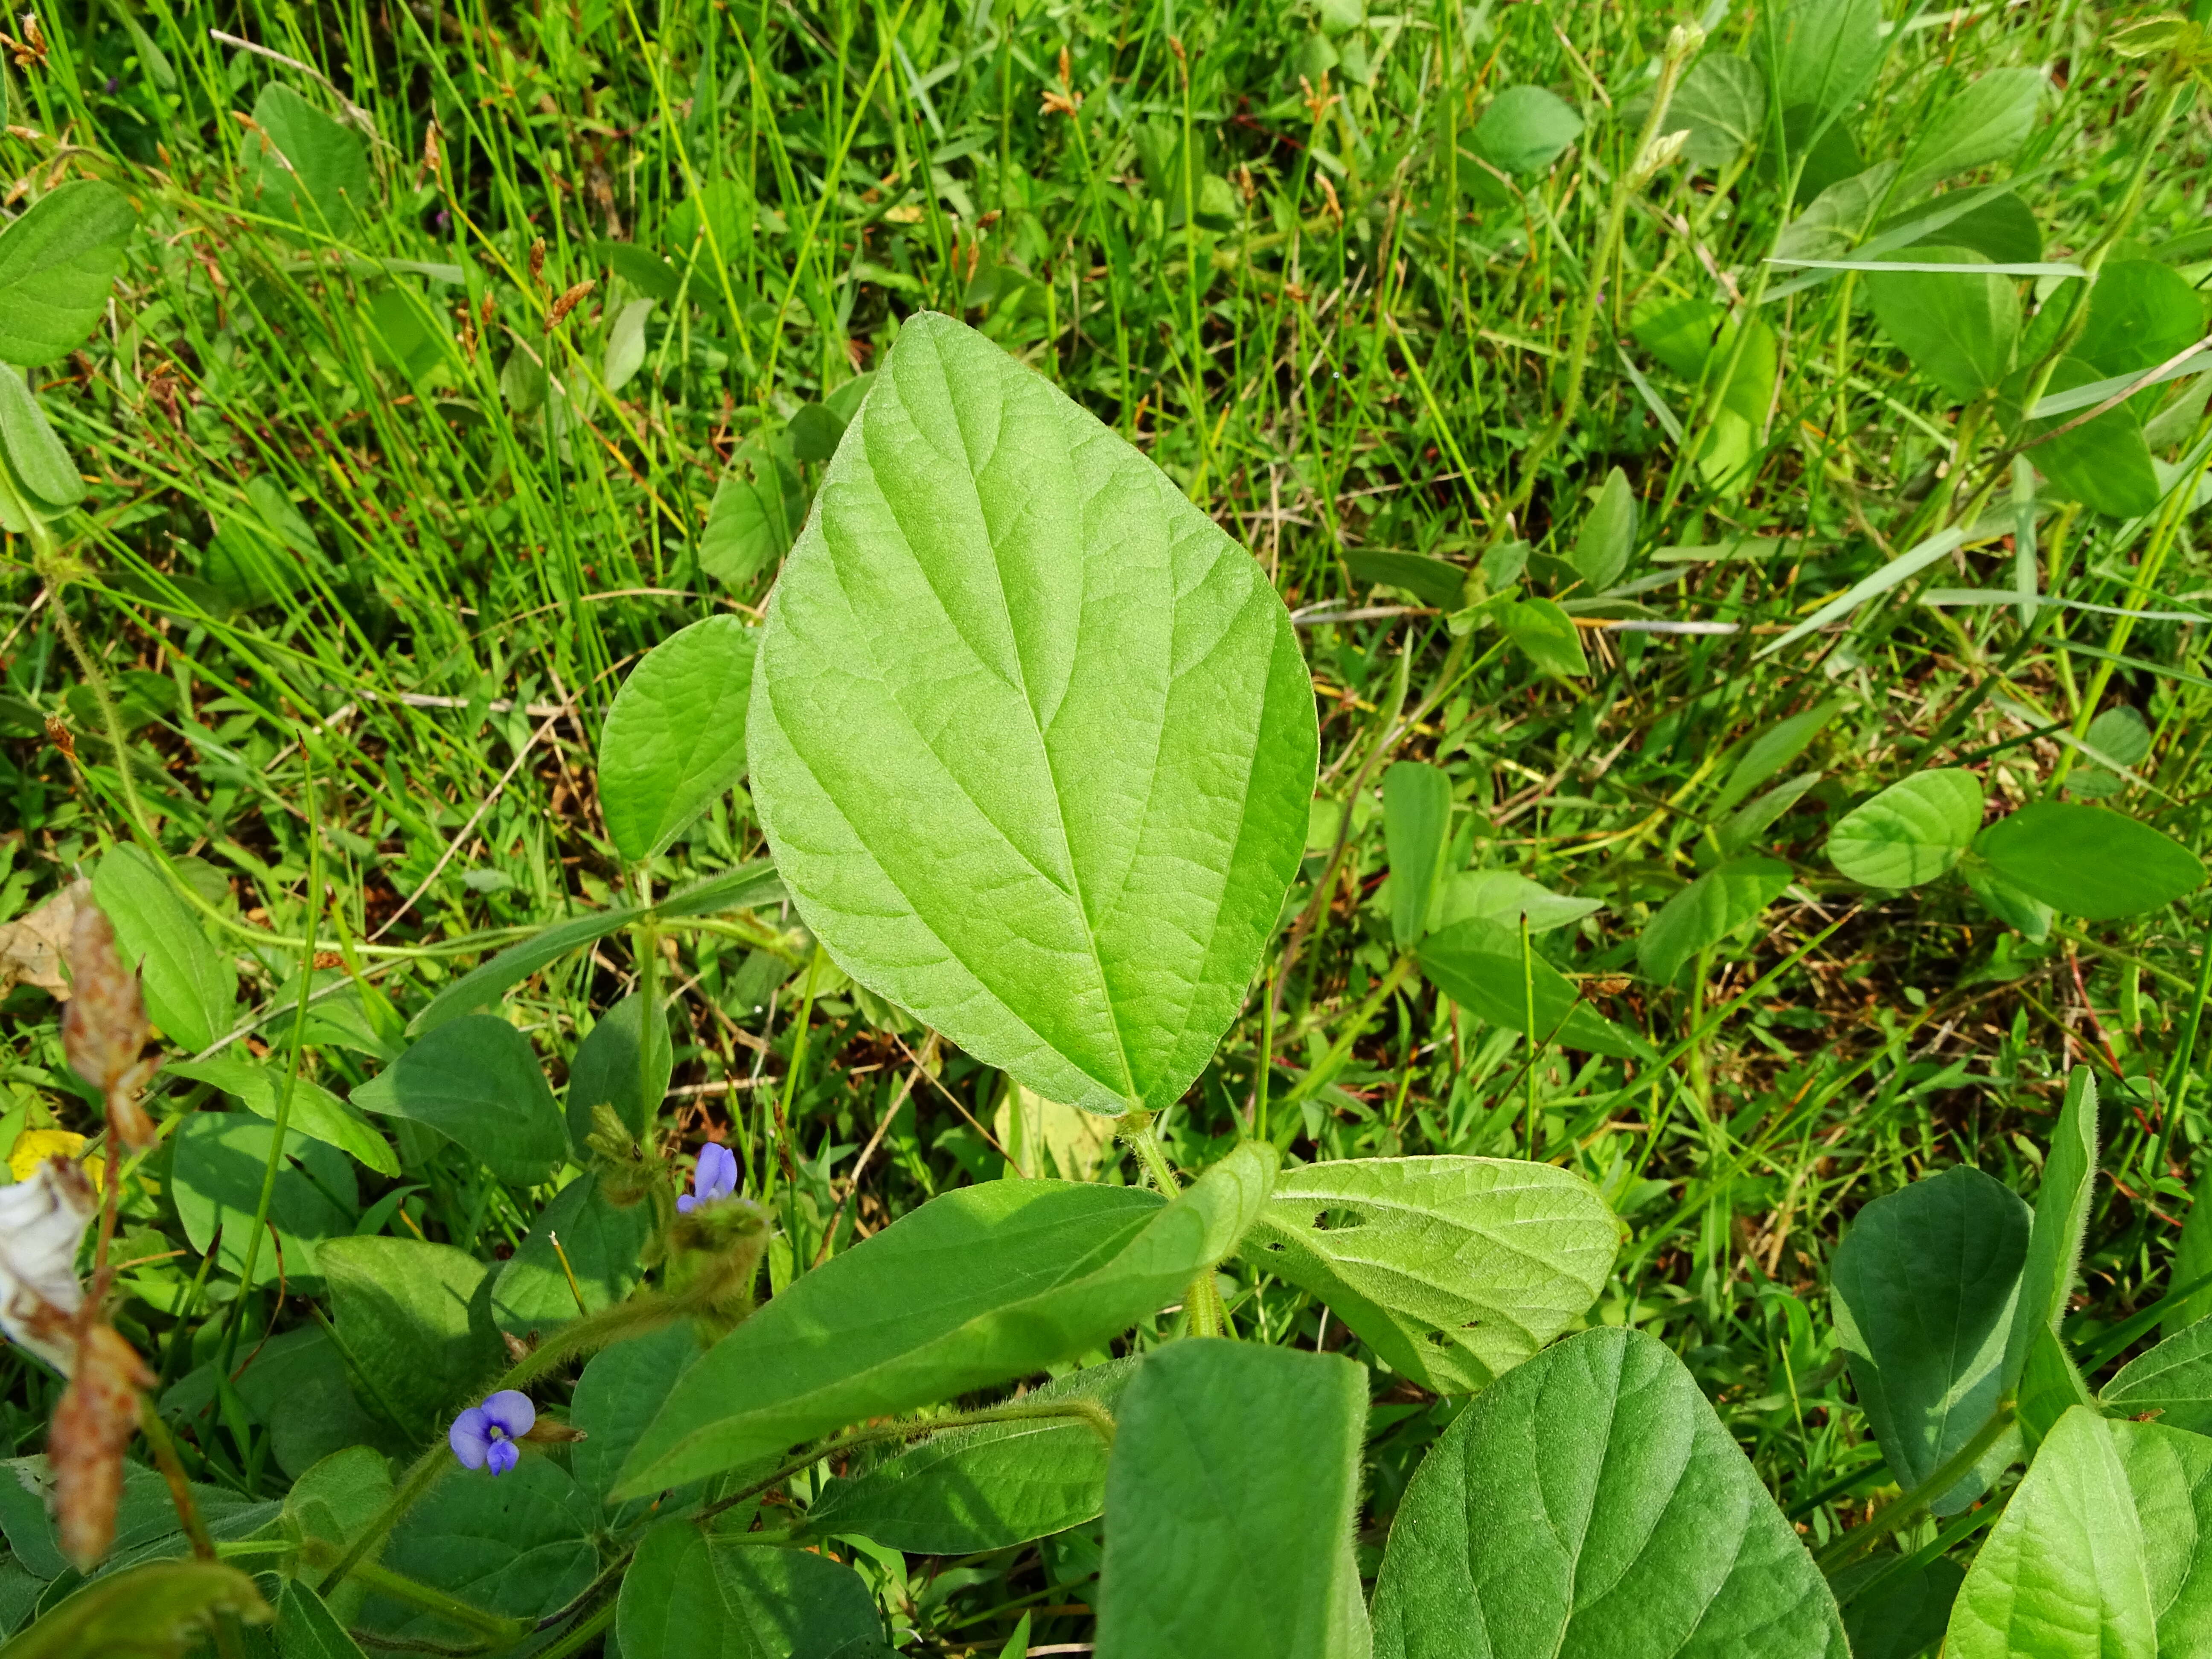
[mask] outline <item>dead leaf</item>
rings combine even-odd
[[[61,971],[62,954],[70,939],[78,906],[90,903],[91,884],[81,880],[64,888],[24,916],[0,927],[0,995],[21,982],[50,991],[59,1000],[68,1001],[71,988]]]

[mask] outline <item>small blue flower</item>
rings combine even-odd
[[[738,1175],[737,1161],[727,1147],[709,1142],[701,1147],[695,1170],[693,1194],[679,1195],[676,1200],[678,1212],[688,1213],[701,1204],[731,1196],[737,1189]]]
[[[495,1476],[514,1468],[520,1458],[514,1442],[530,1432],[535,1423],[535,1407],[526,1394],[512,1389],[495,1392],[477,1406],[462,1412],[449,1429],[449,1443],[458,1461],[470,1470],[488,1467]]]

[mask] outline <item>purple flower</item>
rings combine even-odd
[[[514,1468],[520,1458],[514,1442],[530,1432],[536,1420],[533,1403],[521,1392],[509,1389],[497,1392],[486,1398],[480,1406],[462,1412],[449,1429],[449,1443],[458,1461],[470,1470],[488,1467],[495,1476]]]
[[[695,1169],[693,1194],[679,1195],[676,1200],[678,1212],[688,1213],[701,1204],[731,1196],[736,1191],[738,1172],[735,1157],[726,1146],[709,1142],[701,1147]]]

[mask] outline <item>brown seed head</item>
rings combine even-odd
[[[528,255],[528,268],[532,279],[541,281],[545,260],[545,244],[543,238],[539,237],[534,240]]]
[[[154,1066],[140,1058],[150,1035],[137,972],[124,969],[109,921],[95,903],[83,903],[76,909],[67,957],[74,989],[62,1023],[64,1050],[73,1071],[106,1094],[112,1130],[125,1145],[138,1150],[153,1143],[154,1127],[135,1097]]]
[[[556,298],[548,313],[545,327],[549,333],[563,321],[579,303],[596,288],[596,279],[586,279],[573,285]]]
[[[112,1540],[124,1474],[124,1453],[139,1422],[139,1390],[153,1386],[156,1379],[130,1345],[107,1324],[93,1322],[78,1338],[76,1371],[56,1410],[48,1441],[48,1456],[54,1474],[57,1519],[63,1550],[80,1571],[89,1571],[104,1556]]]

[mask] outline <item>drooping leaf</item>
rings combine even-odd
[[[217,1613],[228,1612],[250,1623],[265,1623],[271,1613],[249,1575],[222,1562],[192,1559],[154,1561],[101,1577],[72,1594],[0,1650],[13,1659],[183,1659],[206,1641]]]
[[[1745,745],[1713,803],[1716,814],[1734,807],[1796,759],[1844,707],[1840,701],[1830,700],[1784,719],[1759,732]]]
[[[1590,1184],[1570,1171],[1529,1162],[1432,1155],[1322,1163],[1285,1173],[1243,1248],[1248,1261],[1320,1297],[1401,1375],[1438,1393],[1473,1392],[1528,1358],[1591,1306],[1602,1290],[1618,1248],[1620,1226]]]
[[[1355,580],[1399,588],[1423,605],[1449,611],[1458,609],[1469,572],[1445,559],[1424,555],[1384,550],[1349,550],[1344,557]]]
[[[618,692],[603,727],[599,752],[599,792],[610,837],[624,860],[639,864],[661,853],[693,820],[735,785],[744,769],[745,719],[758,634],[732,615],[717,615],[693,623],[659,643],[638,663]]]
[[[1368,1396],[1364,1369],[1339,1356],[1201,1338],[1176,1343],[1148,1354],[1123,1397],[1109,1471],[1097,1651],[1104,1659],[1203,1654],[1230,1659],[1354,1659],[1367,1653],[1366,1619],[1351,1545]]]
[[[1374,1598],[1375,1659],[1552,1659],[1553,1655],[1638,1655],[1650,1659],[1757,1653],[1763,1659],[1846,1659],[1845,1639],[1836,1603],[1817,1567],[1688,1371],[1661,1343],[1643,1333],[1602,1328],[1567,1339],[1516,1368],[1484,1391],[1442,1437],[1407,1488],[1394,1522]]]
[[[410,1022],[410,1030],[419,1036],[459,1017],[496,1003],[507,992],[565,954],[635,923],[646,912],[638,906],[618,906],[572,918],[503,951],[441,990]],[[675,919],[774,904],[785,896],[781,881],[769,860],[757,860],[667,896],[652,908],[663,919]]]
[[[757,441],[748,441],[735,454],[714,496],[698,544],[700,568],[729,589],[744,591],[762,571],[773,568],[790,549],[805,515],[806,498],[799,479],[788,463]]]
[[[760,1547],[737,1535],[717,1534],[680,1517],[663,1521],[647,1534],[622,1583],[616,1632],[623,1659],[877,1659],[886,1652],[873,1597],[858,1572],[823,1556],[801,1551]]]
[[[526,1185],[543,1181],[559,1167],[568,1152],[563,1121],[527,1038],[506,1021],[491,1015],[471,1014],[435,1026],[374,1078],[353,1090],[352,1103],[362,1109],[420,1122],[464,1147],[498,1178]]]
[[[1517,931],[1524,916],[1533,935],[1565,927],[1604,908],[1602,901],[1559,894],[1527,878],[1504,870],[1470,870],[1451,875],[1440,884],[1430,919],[1430,931],[1439,931],[1472,917],[1486,918]]]
[[[453,1469],[400,1519],[384,1547],[379,1565],[485,1611],[508,1617],[540,1617],[562,1606],[581,1591],[599,1569],[598,1553],[591,1536],[601,1516],[565,1469],[532,1449],[508,1474],[495,1476],[488,1470]],[[362,1607],[362,1626],[387,1637],[454,1644],[474,1633],[462,1625],[374,1593]]]
[[[180,1048],[204,1050],[228,1031],[234,1016],[238,971],[210,943],[198,918],[173,889],[168,878],[140,848],[118,846],[100,860],[93,876],[94,898],[111,921],[125,964],[142,969],[143,998],[149,1015]]]
[[[2195,890],[2204,880],[2204,868],[2193,854],[2161,832],[2115,811],[2076,803],[2032,802],[1983,831],[1973,842],[1974,850],[2006,881],[2062,913],[2100,921],[2124,917],[2155,908]]]
[[[1273,1162],[1259,1146],[1246,1142],[1171,1202],[1148,1190],[1042,1182],[995,1182],[945,1193],[791,1285],[690,1369],[629,1456],[616,1495],[628,1498],[702,1477],[862,1419],[905,1410],[1018,1376],[1083,1353],[1178,1297],[1194,1274],[1225,1256],[1251,1223],[1270,1189]]]
[[[1839,820],[1831,832],[1826,849],[1832,865],[1848,878],[1876,888],[1906,889],[1934,880],[1957,865],[1980,828],[1984,796],[1979,777],[1965,769],[1943,769],[1915,774],[1887,787]]]
[[[1787,887],[1794,876],[1790,866],[1778,860],[1756,855],[1731,859],[1701,875],[1671,896],[1646,925],[1638,940],[1638,963],[1645,975],[1661,984],[1671,984],[1680,969],[1693,958],[1759,915]]]
[[[1284,605],[1255,563],[1142,457],[1046,383],[959,323],[927,313],[908,319],[826,474],[814,513],[774,591],[748,721],[753,797],[781,872],[806,923],[853,978],[1048,1097],[1108,1113],[1178,1099],[1237,1012],[1303,851],[1318,748],[1310,683]]]
[[[76,465],[20,374],[15,370],[0,364],[0,460],[3,460],[15,487],[29,494],[22,507],[42,518],[55,517],[86,496],[86,486]],[[20,532],[27,527],[10,522],[8,527]]]
[[[580,1152],[592,1130],[592,1109],[609,1103],[633,1133],[642,1139],[666,1094],[674,1060],[665,1018],[654,1024],[651,1078],[641,1082],[639,1048],[645,1004],[640,994],[634,992],[606,1011],[578,1045],[570,1065],[565,1116],[571,1146]]]
[[[1954,1603],[1943,1650],[1947,1659],[2143,1659],[2200,1652],[2212,1619],[2212,1573],[2203,1571],[2212,1535],[2212,1439],[2161,1425],[2104,1419],[2086,1407],[2068,1413],[2045,1443],[1977,1556]]]
[[[1074,1417],[1037,1417],[950,1430],[912,1446],[861,1474],[830,1483],[807,1512],[807,1532],[816,1537],[858,1534],[887,1547],[917,1553],[957,1556],[1009,1547],[1093,1521],[1103,1511],[1108,1470],[1108,1445],[1091,1423]],[[1037,1407],[1072,1397],[1088,1400],[1113,1413],[1139,1362],[1126,1358],[1078,1371],[1020,1396],[1019,1406]]]
[[[2012,157],[2027,140],[2046,85],[2045,72],[2034,67],[1991,70],[1939,104],[1934,118],[1919,133],[1906,155],[1895,192],[1899,198],[1914,196],[1947,178]]]
[[[1636,495],[1620,467],[1611,469],[1577,535],[1571,562],[1589,593],[1600,593],[1613,586],[1626,569],[1636,541],[1639,515]]]
[[[287,1128],[343,1151],[378,1174],[396,1177],[400,1171],[392,1145],[337,1097],[306,1077],[293,1078]],[[210,1085],[239,1100],[258,1116],[274,1121],[282,1103],[287,1079],[277,1066],[225,1054],[209,1060],[168,1063],[164,1073]]]
[[[488,1269],[485,1264],[451,1246],[384,1237],[355,1237],[328,1240],[318,1254],[329,1287],[336,1337],[364,1386],[363,1401],[421,1439],[444,1430],[451,1413],[476,1401],[464,1397],[491,1375],[503,1352],[490,1327],[471,1325],[469,1308]]]
[[[1851,1223],[1835,1254],[1831,1272],[1836,1324],[1857,1396],[1890,1468],[1905,1489],[1917,1487],[1984,1428],[2004,1392],[2003,1363],[2028,1248],[2031,1212],[2007,1187],[1978,1170],[1961,1164],[1868,1203]],[[1934,1504],[1938,1515],[1953,1514],[1978,1498],[2014,1452],[2002,1445]]]
[[[366,148],[361,137],[321,112],[283,82],[271,81],[258,97],[252,115],[258,131],[250,131],[243,151],[246,171],[256,181],[260,210],[312,231],[334,236],[344,236],[357,217],[365,217],[373,207],[373,189]]]
[[[1806,794],[1819,784],[1825,774],[1810,770],[1790,778],[1755,797],[1715,828],[1715,838],[1723,858],[1734,858],[1760,845],[1773,823],[1789,814]]]
[[[2164,1425],[2200,1433],[2212,1432],[2212,1319],[2199,1319],[2128,1363],[2100,1389],[2098,1400],[2115,1415],[2135,1416],[2155,1412]]]
[[[1401,761],[1386,769],[1382,781],[1385,841],[1390,867],[1392,927],[1395,943],[1401,951],[1416,944],[1425,932],[1449,846],[1452,805],[1450,777],[1442,769],[1422,763]]]
[[[1554,1038],[1565,1048],[1621,1057],[1640,1057],[1648,1052],[1642,1042],[1580,1000],[1576,986],[1533,950],[1524,955],[1519,928],[1475,916],[1429,935],[1418,948],[1423,973],[1449,998],[1485,1021],[1540,1039]]]
[[[170,1188],[192,1248],[205,1253],[221,1232],[217,1262],[228,1273],[242,1273],[274,1134],[274,1125],[246,1114],[201,1111],[186,1115],[177,1130]],[[256,1254],[255,1284],[274,1283],[282,1273],[294,1288],[313,1290],[319,1275],[319,1245],[351,1232],[359,1206],[353,1168],[344,1155],[295,1131],[288,1133],[272,1191],[269,1218],[274,1237],[264,1231]]]
[[[1510,602],[1495,612],[1499,627],[1540,671],[1565,678],[1587,675],[1589,666],[1578,629],[1565,610],[1552,599],[1535,598]]]
[[[1686,130],[1689,134],[1683,157],[1691,170],[1725,169],[1757,141],[1768,111],[1765,75],[1750,58],[1708,51],[1693,61],[1677,89],[1666,121],[1670,131]]]
[[[2045,1158],[2042,1183],[2037,1196],[2032,1234],[2021,1275],[2019,1301],[2007,1346],[2003,1382],[2008,1389],[2019,1382],[2038,1328],[2056,1331],[2070,1298],[2079,1264],[2098,1164],[2098,1092],[2093,1072],[2083,1064],[2071,1071],[2063,1106]]]
[[[112,184],[78,179],[49,191],[0,233],[0,363],[36,367],[54,362],[83,343],[105,310],[137,216],[127,196]]]
[[[1506,174],[1518,176],[1539,173],[1548,167],[1581,133],[1583,122],[1571,105],[1546,88],[1530,84],[1504,88],[1491,103],[1469,135],[1470,143],[1481,158]]]
[[[493,1285],[490,1304],[494,1320],[503,1330],[518,1336],[549,1332],[580,1316],[579,1293],[584,1313],[596,1312],[624,1297],[641,1276],[640,1255],[652,1228],[651,1208],[641,1202],[623,1209],[605,1198],[597,1176],[587,1171],[569,1182],[540,1214],[524,1243],[500,1270]]]
[[[1923,378],[1957,400],[1972,399],[1997,386],[2012,368],[2021,328],[2021,302],[2013,277],[1973,272],[1904,270],[1865,274],[1867,289],[1876,319]],[[1921,263],[1979,263],[1983,256],[1971,248],[1940,246],[1915,247],[1889,257]]]
[[[571,1467],[580,1486],[597,1503],[606,1504],[623,1462],[678,1381],[705,1350],[689,1320],[606,1347],[589,1361],[578,1381],[571,1403],[570,1423],[587,1437],[571,1449]],[[644,1514],[648,1504],[635,1502],[617,1507],[607,1524],[619,1528]]]

